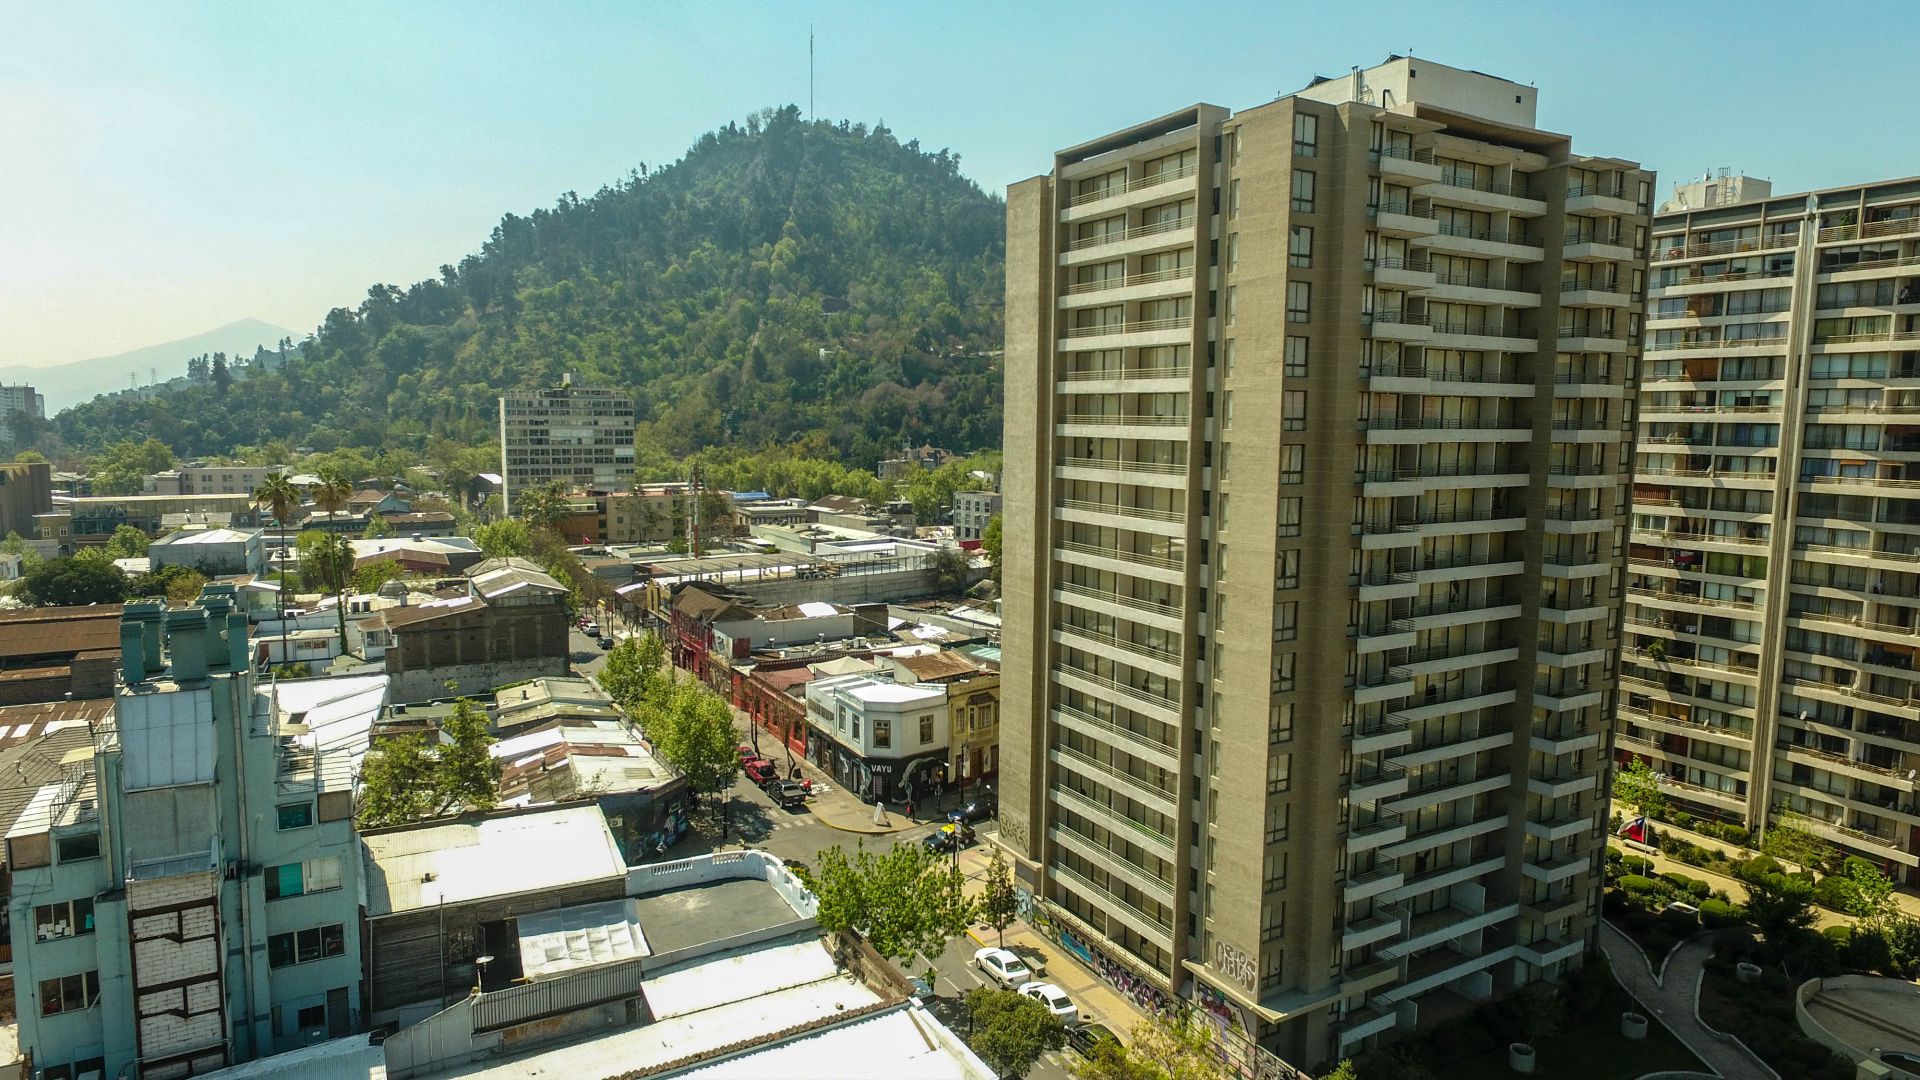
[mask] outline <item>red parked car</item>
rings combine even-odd
[[[751,781],[757,785],[764,785],[771,781],[779,778],[779,772],[776,766],[769,760],[762,758],[747,761],[743,766],[743,770]]]

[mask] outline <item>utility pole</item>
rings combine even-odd
[[[689,497],[690,503],[688,516],[690,536],[689,548],[693,557],[697,558],[701,555],[700,538],[700,511],[702,480],[700,466],[696,463],[691,467],[689,485]]]

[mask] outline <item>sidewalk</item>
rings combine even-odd
[[[1671,952],[1658,979],[1654,976],[1642,950],[1622,932],[1603,920],[1599,940],[1617,981],[1711,1070],[1727,1080],[1779,1077],[1736,1039],[1714,1032],[1698,1019],[1697,1006],[1705,959],[1711,954],[1711,934],[1694,935]]]
[[[812,815],[823,824],[840,831],[865,835],[885,835],[902,832],[918,823],[909,819],[895,807],[882,807],[878,822],[875,813],[876,807],[843,790],[837,782],[811,762],[792,754],[776,739],[775,744],[762,750],[779,767],[786,769],[790,760],[812,784],[812,793],[807,802]],[[743,712],[735,707],[736,737],[744,744],[751,744],[755,734],[753,721]],[[763,742],[768,736],[761,732]]]

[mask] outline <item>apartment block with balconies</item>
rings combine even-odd
[[[1534,127],[1534,89],[1474,72],[1400,57],[1240,113],[1200,104],[1059,153],[1052,172],[1010,189],[1001,834],[1059,928],[1156,991],[1230,1013],[1256,1045],[1229,1049],[1311,1064],[1349,1054],[1388,1032],[1577,964],[1593,929],[1628,504],[1630,397],[1638,356],[1652,177],[1630,161],[1574,155],[1569,138]]]
[[[1919,715],[1920,597],[1920,178],[1778,196],[1748,180],[1745,201],[1682,198],[1656,217],[1630,558],[1617,750],[1647,759],[1666,777],[1676,805],[1690,814],[1763,830],[1784,815],[1909,883],[1920,883]]]

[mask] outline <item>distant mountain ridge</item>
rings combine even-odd
[[[142,386],[152,383],[155,370],[161,383],[185,374],[187,359],[219,351],[242,359],[251,358],[259,346],[272,350],[283,337],[299,341],[305,335],[253,318],[246,318],[191,337],[108,356],[41,367],[18,365],[0,367],[0,382],[32,384],[45,398],[48,416],[100,394],[129,389],[129,374]]]
[[[224,385],[206,379],[88,402],[59,416],[58,438],[74,451],[152,435],[186,456],[211,456],[268,444],[410,450],[436,437],[474,446],[497,437],[497,397],[505,388],[554,385],[569,371],[583,384],[622,388],[635,396],[642,444],[674,459],[710,446],[787,447],[866,466],[904,446],[927,442],[960,450],[999,446],[1005,206],[960,173],[956,156],[898,140],[883,127],[804,120],[791,105],[706,134],[678,162],[636,171],[588,198],[565,192],[551,208],[505,216],[479,250],[408,288],[376,283],[355,306],[334,308],[313,339],[285,367]]]

